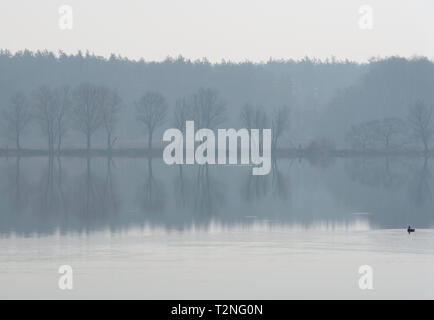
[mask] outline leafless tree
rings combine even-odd
[[[425,153],[428,153],[429,149],[429,143],[432,137],[434,131],[432,124],[432,118],[433,108],[432,106],[428,106],[418,101],[410,110],[408,120],[411,128],[413,132],[415,138],[420,139],[424,146]]]
[[[142,122],[145,126],[147,131],[148,141],[148,150],[151,150],[152,144],[152,139],[155,128],[161,126],[165,119],[167,112],[168,107],[166,101],[164,97],[161,93],[155,92],[149,92],[144,95],[137,101],[135,103],[137,115],[137,119]]]
[[[383,146],[387,150],[394,145],[396,146],[403,143],[403,138],[406,132],[406,126],[405,121],[399,118],[384,118],[386,119],[376,120],[372,121],[372,129],[376,137],[378,137],[379,144]],[[398,141],[398,138],[401,138],[400,141]]]
[[[86,137],[86,141],[87,151],[89,152],[91,145],[91,139],[93,135],[103,124],[103,111],[101,107],[101,103],[98,102],[98,88],[95,86],[88,83],[83,83],[74,89],[73,94],[73,99],[74,101],[72,111],[74,123],[77,130],[83,133]]]
[[[399,118],[386,118],[384,119],[368,121],[352,126],[347,136],[347,141],[351,144],[353,148],[362,150],[371,149],[383,149],[388,150],[392,147],[395,147],[405,142],[406,128],[405,121]]]
[[[193,120],[193,113],[192,106],[188,101],[188,99],[184,97],[185,98],[179,99],[177,100],[175,104],[174,117],[174,127],[178,129],[182,132],[185,133],[185,124],[187,120]]]
[[[72,103],[71,90],[69,86],[64,86],[55,90],[57,104],[56,105],[56,124],[55,124],[57,140],[57,149],[58,153],[60,153],[62,141],[63,138],[66,134],[68,129],[69,121],[69,116],[71,111]]]
[[[47,139],[49,156],[53,154],[56,135],[56,113],[57,101],[55,92],[47,86],[42,86],[38,88],[34,95],[34,100],[35,106],[34,115],[44,135]]]
[[[246,128],[251,129],[263,129],[268,127],[268,119],[267,114],[262,110],[265,109],[261,106],[254,107],[253,105],[246,103],[241,110],[240,117],[243,124]]]
[[[197,93],[192,96],[190,102],[192,107],[192,111],[194,115],[195,124],[197,125],[197,128],[206,128],[213,129],[225,120],[224,114],[225,112],[225,103],[218,97],[218,92],[212,89],[206,88],[200,88]]]
[[[375,139],[373,132],[369,124],[364,122],[356,125],[352,125],[346,137],[347,142],[351,145],[352,148],[359,150],[365,150],[371,148],[373,148]]]
[[[61,88],[51,89],[46,86],[42,86],[34,93],[34,100],[35,106],[34,115],[37,120],[44,135],[46,136],[48,144],[48,151],[51,156],[54,152],[54,147],[57,143],[57,151],[60,152],[62,139],[66,133],[67,129],[67,118],[71,105],[70,88],[65,86]]]
[[[107,135],[107,149],[110,153],[114,144],[117,139],[112,137],[115,131],[121,104],[121,100],[117,92],[106,87],[103,86],[98,88],[98,102],[103,113],[103,126],[105,131]]]
[[[282,107],[274,109],[272,117],[271,125],[272,127],[272,149],[274,150],[277,148],[278,142],[281,137],[289,128],[289,108],[286,106],[282,106]]]
[[[1,119],[3,123],[5,131],[5,134],[15,141],[16,147],[18,151],[21,149],[21,138],[27,128],[29,123],[32,118],[31,111],[29,107],[29,104],[25,95],[21,93],[17,93],[12,96],[9,103],[5,109],[3,110]]]
[[[269,122],[268,117],[262,106],[254,106],[248,103],[246,103],[242,108],[240,114],[240,118],[243,126],[248,129],[262,129],[269,128]],[[260,134],[259,139],[259,146],[263,145],[263,138]]]

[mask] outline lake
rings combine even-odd
[[[0,160],[0,298],[56,298],[234,299],[345,298],[434,298],[434,216],[432,163],[422,158],[353,158],[277,159],[268,176],[253,176],[249,166],[168,166],[160,158],[69,158],[21,157]],[[60,265],[70,265],[73,270],[74,290],[59,290]],[[359,268],[367,264],[373,269],[373,290],[359,289]],[[406,231],[408,224],[417,229],[410,236]]]

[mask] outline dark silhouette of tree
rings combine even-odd
[[[98,100],[103,113],[103,126],[107,136],[107,150],[111,153],[114,144],[117,139],[112,137],[115,131],[118,120],[119,112],[120,112],[121,100],[117,92],[106,87],[103,86],[98,89]]]
[[[178,99],[175,104],[174,117],[173,126],[183,132],[184,134],[186,129],[185,124],[187,120],[193,120],[194,115],[193,114],[192,105],[188,102],[187,98],[183,97],[185,98]]]
[[[269,123],[268,116],[264,110],[263,106],[254,106],[248,103],[247,103],[241,108],[240,118],[244,127],[248,129],[263,129],[268,127]]]
[[[263,106],[257,105],[259,106],[254,106],[248,103],[246,103],[242,108],[240,114],[240,119],[243,127],[249,129],[259,129],[270,128],[268,116],[264,110]],[[262,135],[259,135],[259,141],[257,141],[260,147],[263,143],[263,139]],[[251,141],[255,144],[256,142]]]
[[[373,128],[375,136],[377,136],[380,143],[382,143],[383,147],[387,150],[392,147],[394,143],[397,145],[401,145],[405,142],[404,137],[406,133],[406,126],[405,121],[399,118],[384,118],[386,119],[377,120],[373,121]]]
[[[69,121],[72,105],[71,90],[69,86],[64,86],[59,88],[55,89],[56,101],[57,101],[56,108],[56,116],[55,127],[57,139],[57,152],[60,153],[61,148],[62,140],[65,136],[68,130],[69,126]]]
[[[434,131],[432,125],[432,118],[433,108],[432,106],[428,106],[418,101],[413,107],[411,107],[408,118],[409,123],[412,130],[415,138],[420,140],[424,146],[424,151],[426,155],[429,151],[429,143],[432,137]]]
[[[152,147],[152,143],[153,133],[156,128],[162,125],[166,117],[168,107],[166,101],[164,97],[161,93],[155,92],[149,92],[144,95],[137,101],[135,103],[137,115],[137,119],[145,125],[147,133],[148,139],[148,150],[150,151]]]
[[[42,132],[47,140],[48,147],[48,151],[50,156],[54,153],[54,147],[56,136],[56,129],[57,125],[56,110],[58,103],[57,99],[55,92],[47,86],[41,86],[34,94],[35,107],[34,114],[35,118],[39,124]]]
[[[1,119],[3,123],[3,127],[7,136],[15,141],[16,147],[19,152],[21,149],[21,138],[27,128],[32,117],[31,111],[27,99],[25,95],[21,93],[17,93],[12,96],[9,103],[5,109],[3,110]]]
[[[216,90],[210,89],[200,88],[197,93],[190,97],[190,102],[192,106],[192,111],[194,116],[195,124],[198,129],[202,128],[206,128],[213,129],[220,124],[225,121],[225,103],[220,99]]]
[[[406,125],[405,121],[399,118],[384,118],[384,119],[368,121],[352,126],[346,137],[347,140],[354,149],[362,150],[371,149],[381,149],[388,150],[392,147],[396,147],[405,143],[406,129]]]
[[[286,106],[282,106],[282,107],[274,109],[273,111],[271,124],[272,128],[272,150],[276,150],[278,143],[279,140],[283,135],[289,128],[289,108]]]
[[[374,143],[374,139],[373,132],[370,127],[368,123],[360,123],[362,124],[352,125],[349,131],[346,136],[346,139],[353,149],[362,150],[364,151],[372,147]]]
[[[98,101],[98,87],[88,83],[83,83],[74,89],[73,96],[74,102],[72,111],[74,123],[77,130],[83,133],[86,137],[86,143],[87,151],[89,152],[91,145],[91,139],[93,134],[100,128],[103,123],[103,111],[101,105]]]

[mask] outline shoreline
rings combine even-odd
[[[433,156],[434,150],[431,150],[427,153],[420,150],[395,150],[391,151],[381,150],[366,150],[364,151],[348,149],[326,150],[287,148],[289,149],[278,149],[273,152],[278,158],[343,158],[366,157],[420,157],[429,158]],[[62,157],[84,157],[88,156],[95,157],[150,157],[162,157],[163,153],[163,148],[149,150],[145,148],[121,148],[109,150],[102,148],[95,148],[88,150],[84,148],[78,148],[76,149],[63,149],[59,151],[54,151],[51,156]],[[20,150],[0,148],[0,158],[17,157],[45,157],[50,155],[48,149],[30,149],[24,148]]]

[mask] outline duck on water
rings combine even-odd
[[[415,232],[415,229],[413,228],[410,227],[412,226],[408,226],[407,231],[409,235],[411,232]]]

